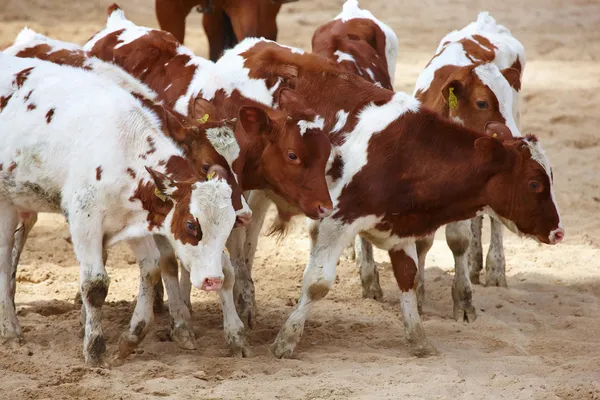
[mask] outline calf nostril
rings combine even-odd
[[[324,217],[328,215],[331,211],[331,209],[323,206],[322,205],[318,205],[317,209],[318,209],[319,216]]]
[[[219,278],[206,278],[203,283],[202,288],[204,290],[219,290],[222,286],[223,281]]]
[[[563,239],[564,235],[564,233],[559,231],[555,233],[555,240],[559,241]]]

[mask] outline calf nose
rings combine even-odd
[[[513,138],[512,132],[505,124],[498,122],[491,121],[486,123],[485,128],[485,133],[490,136],[497,138],[500,140],[505,140]]]
[[[215,164],[211,166],[207,172],[207,179],[220,179],[227,180],[228,176],[228,174],[225,168],[217,164]]]
[[[320,219],[324,218],[330,215],[332,211],[332,207],[331,209],[320,204],[317,207],[318,215]]]
[[[252,219],[252,213],[241,213],[243,214],[236,215],[236,221],[234,227],[241,227],[249,225]]]
[[[559,228],[551,232],[549,239],[551,244],[556,244],[562,241],[564,237],[564,230],[563,228]]]
[[[223,282],[222,278],[218,278],[214,277],[216,278],[206,278],[203,282],[201,289],[207,291],[216,291],[221,289]]]

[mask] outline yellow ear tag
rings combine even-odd
[[[456,108],[458,105],[458,101],[457,97],[454,93],[454,88],[452,87],[449,88],[448,104],[450,109]]]
[[[202,118],[198,119],[197,121],[202,124],[206,123],[209,119],[209,114],[205,114]]]
[[[165,202],[167,201],[167,197],[156,187],[155,186],[154,193],[161,201]]]
[[[214,178],[215,174],[214,170],[213,172],[212,172],[208,174],[207,175],[207,181],[212,180]]]
[[[497,136],[497,133],[493,133],[492,137],[495,138],[497,138],[498,134]]]

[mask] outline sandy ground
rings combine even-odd
[[[453,321],[450,289],[453,276],[451,255],[440,232],[428,259],[424,324],[429,339],[442,353],[436,357],[418,360],[409,355],[399,314],[398,291],[385,253],[377,253],[385,301],[362,300],[358,273],[352,262],[343,258],[338,267],[338,282],[328,296],[315,307],[293,360],[271,359],[267,349],[297,299],[308,247],[302,220],[280,245],[270,238],[261,238],[254,273],[260,314],[251,336],[254,357],[247,359],[229,359],[221,328],[221,313],[217,296],[193,291],[195,328],[200,350],[181,351],[168,338],[168,314],[157,315],[155,329],[125,365],[108,370],[83,368],[77,309],[71,300],[77,290],[78,268],[70,246],[64,239],[68,232],[63,217],[43,214],[27,245],[18,276],[17,306],[26,344],[18,348],[0,347],[0,399],[147,399],[151,398],[258,399],[449,399],[600,399],[600,161],[600,67],[596,66],[600,48],[600,3],[594,0],[412,1],[362,0],[361,5],[370,9],[393,28],[401,40],[396,89],[411,91],[416,78],[444,34],[473,20],[479,10],[488,10],[524,43],[528,58],[523,88],[522,132],[534,132],[541,138],[553,165],[556,190],[566,228],[567,240],[557,247],[547,247],[506,234],[508,289],[475,287],[475,301],[479,319],[468,325]],[[103,26],[109,0],[3,0],[0,4],[0,45],[9,43],[24,25],[57,38],[82,43]],[[115,351],[118,336],[127,326],[137,291],[138,271],[129,249],[121,245],[111,250],[108,268],[112,282],[103,320],[110,351]],[[313,30],[339,12],[343,0],[302,0],[284,7],[279,17],[280,42],[308,49]],[[129,17],[140,24],[156,26],[152,0],[120,0]],[[200,55],[208,54],[199,14],[188,18],[187,44]]]

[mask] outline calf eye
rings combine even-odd
[[[288,158],[293,161],[299,160],[298,159],[297,155],[293,152],[289,151],[291,152],[288,152]]]
[[[484,101],[477,101],[476,104],[479,109],[484,110],[482,109],[487,109],[489,106],[488,102]]]
[[[534,180],[530,180],[528,184],[530,190],[534,192],[538,193],[542,191],[542,184],[538,181]]]
[[[210,164],[203,164],[202,169],[204,173],[208,173],[209,167],[210,169]]]
[[[197,234],[197,227],[195,221],[187,221],[186,225],[186,229],[188,233],[194,236],[198,235]]]

